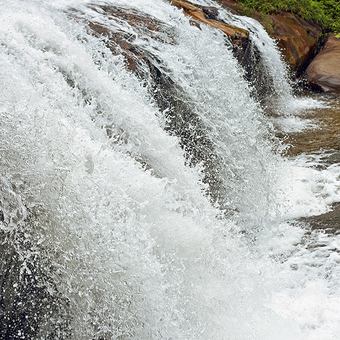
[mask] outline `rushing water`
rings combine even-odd
[[[273,83],[279,101],[271,104],[276,117],[268,118],[255,97],[223,34],[209,27],[192,25],[182,12],[163,1],[147,0],[96,2],[89,5],[82,1],[18,1],[1,2],[0,27],[0,132],[0,196],[1,266],[0,335],[5,339],[303,339],[338,339],[340,335],[339,290],[340,244],[336,236],[308,230],[303,222],[289,223],[292,219],[325,213],[339,200],[340,170],[335,161],[327,163],[309,149],[285,152],[285,145],[275,135],[276,131],[296,139],[307,131],[322,128],[314,114],[318,110],[336,110],[336,103],[292,97],[286,78],[286,72],[275,46],[256,23],[243,19],[242,24],[252,31],[255,46],[264,35],[265,43],[260,49],[270,76],[278,72],[281,78]],[[135,48],[152,57],[149,67],[142,59],[135,73],[118,45],[113,48],[106,38],[93,34],[91,23],[125,36]],[[130,8],[128,13],[150,19],[158,25],[155,31],[131,23],[124,15],[118,20],[105,14],[105,8]],[[163,83],[157,85],[149,70],[161,71]],[[220,9],[220,17],[226,19],[231,16]]]

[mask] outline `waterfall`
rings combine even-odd
[[[294,99],[289,79],[287,66],[285,64],[277,46],[274,40],[270,38],[262,25],[256,20],[246,16],[235,15],[224,9],[218,6],[219,10],[219,19],[229,24],[249,31],[250,41],[249,52],[250,58],[246,60],[243,66],[248,70],[248,79],[253,86],[260,97],[268,107],[271,115],[289,115],[292,111],[290,105]],[[216,6],[215,2],[207,0],[199,2],[200,5],[211,6]]]
[[[0,16],[0,153],[0,210],[1,268],[0,333],[3,339],[303,339],[313,333],[314,324],[307,328],[285,309],[280,313],[276,303],[292,283],[293,276],[285,277],[286,270],[268,248],[282,236],[281,213],[282,190],[278,190],[287,166],[280,155],[282,146],[274,135],[273,127],[244,76],[245,72],[234,57],[232,47],[222,33],[210,27],[193,25],[184,13],[163,0],[66,1],[18,1],[4,2]]]

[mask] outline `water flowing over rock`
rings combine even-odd
[[[239,45],[245,48],[249,42],[249,32],[243,29],[233,26],[227,24],[218,19],[218,11],[215,7],[211,7],[195,5],[188,1],[184,0],[169,0],[172,4],[183,10],[185,13],[189,15],[197,21],[195,22],[207,24],[212,27],[220,30],[228,36],[235,45]]]
[[[255,19],[234,16],[211,0],[195,0],[200,6],[184,1],[134,0],[86,1],[80,0],[14,0],[3,3],[0,16],[0,338],[7,340],[183,340],[281,340],[322,339],[324,334],[340,334],[338,321],[340,295],[337,284],[337,248],[329,258],[336,266],[315,266],[305,248],[298,248],[304,230],[286,223],[292,210],[298,218],[326,209],[331,191],[337,192],[338,172],[327,172],[322,183],[317,175],[304,176],[309,169],[302,168],[301,182],[292,172],[301,170],[282,156],[283,145],[276,135],[276,125],[295,117],[277,108],[296,108],[290,89],[285,66],[274,42]],[[230,29],[238,25],[249,34],[245,51]],[[323,296],[321,302],[308,309],[315,293]],[[294,196],[295,183],[311,187]],[[318,202],[310,213],[308,198]],[[272,116],[268,116],[265,107],[271,104]],[[252,63],[260,67],[255,73]]]
[[[315,24],[306,21],[291,13],[280,13],[282,14],[260,17],[262,16],[255,16],[267,29],[271,36],[278,41],[278,44],[284,52],[285,59],[291,67],[293,72],[298,72],[302,70],[314,55],[314,53],[318,45],[318,42],[322,32],[321,28]]]
[[[181,146],[185,150],[189,166],[195,166],[200,163],[206,171],[203,181],[209,185],[209,193],[212,199],[223,206],[222,196],[223,184],[218,179],[218,170],[222,165],[222,160],[215,154],[213,142],[207,136],[205,123],[194,111],[193,104],[185,96],[185,92],[173,81],[170,73],[154,53],[142,47],[137,38],[147,40],[148,38],[155,39],[165,44],[178,44],[173,36],[174,28],[149,15],[135,9],[112,6],[94,5],[87,6],[100,16],[109,20],[110,25],[88,20],[84,14],[73,10],[71,16],[78,19],[86,21],[91,33],[100,39],[104,39],[106,45],[114,55],[124,55],[126,63],[126,67],[149,86],[149,91],[160,110],[164,113],[166,120],[165,130],[171,134],[179,137]],[[135,29],[139,36],[118,27],[121,20]],[[187,2],[182,2],[188,8],[196,7]],[[107,134],[112,137],[111,127],[107,126]],[[224,25],[220,23],[223,31]],[[144,163],[145,167],[149,165]]]
[[[31,240],[29,231],[23,229],[31,217],[24,206],[7,181],[0,175],[0,250],[1,254],[0,269],[0,339],[19,339],[23,337],[27,339],[38,339],[40,334],[48,335],[52,339],[56,339],[62,334],[68,334],[70,315],[68,315],[68,301],[57,293],[57,287],[49,278],[47,266],[41,260],[39,247]],[[51,321],[51,315],[58,317]],[[27,255],[31,259],[27,262]]]
[[[294,73],[298,73],[304,69],[316,51],[322,31],[319,26],[309,21],[304,20],[294,14],[286,12],[282,12],[276,15],[266,15],[255,12],[249,12],[248,14],[252,16],[262,24],[273,39],[277,40],[279,46],[282,50],[286,62],[290,65],[291,69]],[[217,0],[217,2],[229,9],[241,15],[243,14],[242,7],[243,6],[231,0]]]
[[[340,38],[336,38],[336,36],[334,33],[330,33],[324,46],[322,50],[314,59],[309,66],[306,71],[309,84],[314,87],[325,92],[340,93]]]
[[[333,204],[331,211],[317,216],[307,217],[299,219],[298,223],[299,222],[305,223],[311,230],[321,230],[326,233],[340,235],[340,203],[335,203],[337,204]]]
[[[245,72],[245,78],[253,87],[253,96],[260,101],[264,101],[265,97],[269,96],[275,92],[273,82],[271,75],[266,72],[263,63],[263,59],[260,52],[257,47],[249,37],[249,31],[229,24],[222,20],[219,15],[219,10],[215,7],[210,6],[210,7],[194,4],[186,0],[171,0],[170,3],[183,10],[183,12],[193,18],[192,22],[198,25],[203,23],[221,31],[227,36],[232,45],[233,54],[237,59],[239,63],[243,68]]]

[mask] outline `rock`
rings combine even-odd
[[[336,38],[335,33],[330,33],[328,37],[325,45],[321,52],[314,59],[306,70],[308,82],[309,85],[314,87],[325,92],[340,93],[340,38]]]
[[[313,231],[313,230],[317,230],[322,231],[329,234],[334,234],[338,235],[340,232],[340,203],[338,202],[333,204],[331,208],[332,210],[326,213],[320,215],[300,218],[297,222],[302,222]]]
[[[278,45],[281,49],[285,59],[293,72],[298,73],[302,71],[313,56],[318,46],[318,44],[322,31],[320,27],[314,23],[302,19],[296,15],[286,12],[282,12],[276,15],[265,15],[254,11],[252,12],[247,12],[246,14],[253,17],[261,23],[267,31],[270,36],[277,41]],[[242,15],[244,14],[244,9],[241,4],[237,3],[232,0],[215,0],[220,4],[231,11],[232,13]]]
[[[318,44],[318,42],[322,32],[321,28],[315,24],[308,22],[293,14],[285,12],[275,15],[268,15],[263,18],[258,19],[267,30],[272,38],[276,39],[280,48],[284,51],[284,57],[290,66],[292,71],[298,73],[305,68],[306,65],[313,56]]]
[[[0,175],[0,297],[0,339],[55,339],[58,333],[66,335],[57,339],[67,339],[71,328],[71,314],[69,308],[69,301],[59,293],[56,286],[51,278],[50,272],[47,268],[48,258],[46,262],[42,260],[43,247],[30,239],[35,224],[32,216],[23,205],[20,196],[14,190],[15,186]]]
[[[177,136],[181,147],[185,150],[188,166],[195,166],[200,163],[205,170],[203,182],[209,185],[208,194],[214,202],[218,201],[226,195],[221,194],[223,185],[219,177],[219,170],[223,165],[223,160],[214,152],[214,144],[207,134],[207,127],[193,108],[183,89],[172,80],[170,71],[166,69],[153,50],[141,47],[140,39],[159,39],[170,44],[176,44],[176,40],[172,38],[174,28],[143,12],[130,8],[123,8],[112,5],[97,5],[91,4],[86,6],[94,11],[93,20],[88,13],[73,9],[68,12],[73,19],[85,22],[89,30],[89,33],[103,41],[112,54],[124,56],[127,69],[133,73],[142,81],[147,82],[149,91],[160,111],[165,116],[166,124],[164,128],[169,134]],[[117,132],[113,126],[105,126],[108,137],[117,142],[123,131]],[[120,27],[122,18],[138,35],[138,39],[129,29],[125,31]],[[217,13],[211,8],[206,8],[207,15],[212,16]],[[69,85],[74,86],[73,79],[66,79]],[[185,1],[186,6],[191,9],[195,6]],[[148,164],[141,159],[137,159],[147,168]],[[108,19],[110,24],[106,26],[104,20]],[[99,15],[103,20],[96,20]]]
[[[103,23],[92,20],[79,10],[73,9],[69,10],[69,15],[74,19],[85,22],[91,30],[92,35],[105,40],[106,45],[114,55],[123,55],[125,59],[127,68],[133,72],[137,72],[138,66],[150,60],[150,53],[135,44],[136,36],[121,29],[118,23],[120,19],[126,22],[138,32],[140,38],[147,40],[149,37],[158,40],[165,41],[171,44],[175,43],[171,36],[173,30],[164,23],[149,15],[131,8],[123,8],[116,6],[89,4],[87,7],[110,21],[113,26],[107,26]]]
[[[259,51],[249,38],[249,32],[243,29],[233,26],[227,24],[218,18],[218,9],[214,7],[209,7],[193,4],[186,0],[169,0],[170,3],[183,10],[183,12],[191,17],[194,23],[199,26],[202,22],[203,23],[220,30],[229,38],[233,45],[233,53],[236,58],[245,71],[244,76],[247,81],[253,86],[253,90],[252,95],[262,102],[264,98],[272,94],[273,90],[273,81],[266,71]]]
[[[218,19],[218,8],[195,5],[188,1],[184,0],[169,0],[170,3],[183,10],[185,14],[189,15],[197,22],[206,24],[218,29],[225,33],[231,40],[233,44],[240,45],[247,45],[249,40],[249,32],[243,29],[233,26],[227,24],[219,20]]]
[[[48,339],[56,338],[57,334],[64,336],[59,339],[67,339],[70,334],[71,328],[71,314],[69,308],[69,303],[67,299],[57,292],[57,287],[53,284],[51,279],[45,273],[47,268],[42,268],[39,263],[39,259],[34,259],[29,263],[24,263],[20,252],[18,252],[18,245],[13,246],[8,238],[4,233],[0,231],[0,339],[39,339],[43,338]],[[21,240],[23,245],[25,240]],[[27,268],[24,272],[21,270]]]

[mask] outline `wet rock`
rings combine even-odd
[[[265,106],[266,100],[275,94],[275,90],[273,78],[268,71],[266,67],[260,52],[254,43],[251,40],[246,49],[242,49],[237,46],[234,46],[233,51],[239,63],[244,70],[244,77],[251,86],[251,93],[254,98],[258,101]]]
[[[252,86],[253,90],[252,95],[261,102],[265,99],[264,98],[273,94],[273,81],[266,71],[259,51],[249,38],[249,32],[240,28],[226,24],[218,18],[218,9],[214,7],[209,7],[192,4],[191,2],[184,0],[168,0],[174,5],[180,9],[182,9],[184,13],[192,17],[198,24],[203,23],[220,30],[225,33],[233,44],[233,53],[236,58],[245,71],[244,77]]]
[[[312,216],[299,219],[299,222],[303,222],[303,223],[308,225],[312,230],[317,230],[332,234],[340,234],[340,203],[333,203],[331,211],[317,216]]]
[[[252,12],[248,11],[245,13],[242,5],[231,0],[217,0],[217,2],[235,14],[252,16],[262,24],[272,38],[276,40],[283,53],[285,59],[294,73],[298,73],[304,70],[311,58],[313,58],[315,52],[318,46],[322,31],[319,26],[312,22],[304,20],[294,14],[286,12],[282,12],[276,15],[266,15],[253,11]]]
[[[340,93],[340,38],[336,38],[336,36],[334,33],[330,33],[328,37],[325,45],[320,53],[316,56],[307,69],[306,72],[308,79],[308,84],[322,91],[327,92],[336,93]]]
[[[306,65],[313,57],[318,45],[318,42],[322,32],[321,28],[315,24],[308,22],[293,14],[285,12],[277,15],[266,16],[263,18],[259,17],[259,21],[266,27],[271,37],[277,40],[278,46],[282,49],[285,59],[290,66],[292,71],[298,73],[304,69]]]
[[[249,32],[243,29],[233,26],[227,24],[218,19],[218,9],[211,7],[207,7],[203,6],[195,5],[188,1],[184,0],[169,0],[170,3],[183,10],[185,14],[190,16],[199,23],[203,23],[209,25],[214,28],[218,29],[225,33],[231,40],[233,44],[243,46],[247,46],[249,39]]]
[[[31,340],[40,338],[49,339],[68,339],[71,318],[67,299],[59,294],[55,285],[50,277],[47,263],[42,260],[42,248],[30,239],[30,231],[32,227],[31,215],[24,206],[19,195],[14,192],[14,187],[0,175],[0,339],[8,340],[23,339]]]
[[[0,339],[37,339],[42,337],[46,339],[65,339],[69,338],[70,332],[70,319],[68,301],[57,293],[57,289],[53,283],[45,273],[46,269],[41,267],[37,256],[32,257],[29,262],[25,261],[22,256],[22,252],[30,249],[24,249],[21,244],[20,249],[8,239],[4,233],[0,233],[0,270],[1,274],[0,281]],[[22,241],[26,248],[25,240]]]
[[[96,13],[95,17],[99,14],[110,21],[109,26],[88,17],[88,13],[82,13],[78,10],[71,10],[69,14],[72,18],[86,23],[90,33],[103,41],[113,55],[123,55],[126,62],[126,67],[147,85],[148,89],[160,111],[165,115],[166,125],[164,129],[171,135],[178,136],[180,145],[184,150],[189,166],[202,165],[204,169],[204,175],[203,182],[209,185],[208,194],[214,202],[219,202],[220,206],[224,206],[222,201],[226,196],[223,192],[223,185],[218,172],[223,162],[214,150],[214,144],[207,135],[207,128],[200,118],[194,111],[189,99],[185,95],[185,91],[172,80],[170,71],[165,68],[162,62],[152,50],[148,50],[139,43],[140,39],[158,39],[169,44],[177,44],[174,35],[174,27],[170,27],[164,23],[149,15],[131,8],[123,8],[115,6],[93,5],[87,5]],[[119,24],[122,19],[138,34],[138,41],[132,30],[124,31]],[[211,16],[216,15],[215,9],[208,8],[204,10]],[[141,159],[137,159],[147,168],[149,166]],[[108,136],[112,138],[112,130],[108,129]],[[185,2],[186,6],[190,8],[190,3]]]
[[[138,39],[146,40],[150,38],[170,43],[174,43],[171,35],[172,29],[164,23],[149,15],[131,8],[124,8],[116,6],[88,4],[88,7],[98,14],[107,19],[110,25],[108,26],[101,22],[97,22],[94,17],[93,21],[83,13],[78,10],[71,9],[68,14],[74,19],[84,21],[91,30],[92,35],[104,40],[106,45],[114,55],[123,55],[125,59],[127,68],[134,72],[137,70],[138,66],[150,59],[150,54],[144,49],[138,46],[135,42],[137,36],[120,28],[119,25],[120,21],[125,21],[139,33]]]

